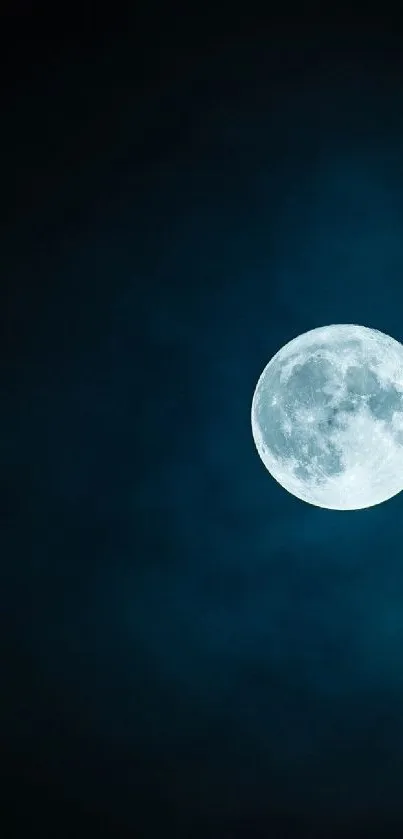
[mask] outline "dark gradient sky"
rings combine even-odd
[[[403,826],[403,495],[373,509],[342,513],[311,507],[289,495],[266,473],[254,449],[250,426],[250,403],[257,378],[270,357],[289,339],[319,325],[350,321],[379,329],[403,342],[403,42],[394,22],[341,20],[325,27],[309,19],[232,21],[224,16],[159,16],[157,7],[123,28],[114,21],[94,29],[67,18],[50,42],[30,3],[21,3],[4,36],[1,141],[1,333],[3,394],[0,423],[1,467],[1,727],[4,812],[17,836],[28,818],[33,835],[243,839],[262,837],[402,837]]]

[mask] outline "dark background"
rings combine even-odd
[[[2,403],[0,417],[1,475],[1,800],[2,835],[75,836],[83,835],[231,839],[266,837],[401,837],[403,829],[403,496],[371,509],[343,514],[312,507],[287,494],[264,469],[253,447],[249,407],[257,378],[270,357],[288,340],[318,325],[352,322],[375,327],[403,341],[403,41],[397,20],[342,13],[320,21],[315,9],[256,17],[251,10],[149,7],[124,13],[57,9],[22,1],[1,11],[0,238]]]

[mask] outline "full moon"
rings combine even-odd
[[[371,507],[391,498],[403,489],[403,345],[389,336],[374,329],[352,324],[340,324],[313,329],[293,339],[278,351],[264,369],[257,383],[253,398],[251,414],[253,436],[257,450],[265,466],[278,483],[297,498],[319,507],[337,510],[350,510]]]

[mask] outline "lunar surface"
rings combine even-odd
[[[357,325],[343,324],[321,327],[303,334],[288,343],[271,359],[260,376],[253,397],[251,414],[253,438],[262,461],[275,480],[296,497],[316,506],[337,510],[361,509],[378,504],[394,496],[403,489],[403,346],[391,337],[376,330]]]

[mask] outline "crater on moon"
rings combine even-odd
[[[356,509],[374,505],[391,497],[403,489],[403,346],[392,338],[378,331],[355,325],[334,325],[313,330],[298,337],[281,349],[265,368],[257,384],[252,403],[252,430],[257,449],[267,469],[282,486],[296,496],[315,505],[336,509]]]

